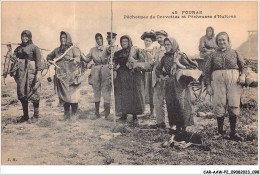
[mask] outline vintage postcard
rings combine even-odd
[[[258,165],[258,1],[129,1],[125,2],[117,1],[1,1],[1,165],[170,165],[174,166],[181,165]],[[216,169],[225,173],[234,173],[237,169]],[[210,170],[204,168],[196,173],[211,174]],[[242,169],[248,173],[257,173],[258,169]]]

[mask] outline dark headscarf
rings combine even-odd
[[[61,53],[64,53],[67,49],[73,45],[72,40],[70,34],[64,31],[61,31],[60,34],[60,39],[61,41],[61,37],[64,33],[66,36],[66,42],[65,46],[60,45],[60,49]]]
[[[165,37],[164,42],[167,41],[169,41],[171,43],[172,47],[171,51],[169,52],[171,53],[165,53],[168,54],[173,54],[178,51],[180,50],[179,47],[179,45],[175,39],[170,37],[171,38],[166,38]]]
[[[23,43],[20,45],[25,46],[33,43],[32,40],[32,35],[30,31],[28,30],[24,30],[21,34],[21,40],[22,38],[22,37],[24,34],[27,35],[27,36],[29,39],[27,43]]]
[[[133,46],[131,38],[127,35],[125,35],[121,37],[120,40],[120,44],[123,49],[122,48],[121,53],[123,56],[128,58],[132,47]],[[128,39],[128,48],[125,48],[125,50],[122,46],[122,40],[124,39]]]
[[[127,40],[128,38],[128,48],[126,49],[131,49],[132,45],[133,46],[131,38],[127,35],[125,35],[121,37],[120,40],[120,44],[122,48],[122,40],[126,38]]]
[[[210,26],[206,28],[206,35],[205,36],[210,39],[211,39],[215,37],[214,28]],[[210,28],[212,30],[212,34],[209,38],[207,35],[207,32]]]
[[[103,40],[103,37],[101,33],[96,33],[95,38],[97,41],[97,37],[101,37]]]
[[[170,52],[166,52],[165,55],[166,56],[174,56],[174,53],[180,51],[179,46],[179,45],[175,39],[173,38],[166,38],[165,37],[164,42],[166,41],[170,41],[171,44],[173,48],[172,48]],[[186,62],[184,66],[189,67],[196,68],[198,66],[196,62],[192,60],[184,53],[181,54],[183,54],[183,58],[187,61]]]

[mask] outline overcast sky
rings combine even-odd
[[[119,37],[125,34],[130,35],[135,46],[144,47],[143,41],[140,38],[143,32],[152,30],[164,30],[168,32],[170,36],[174,37],[179,43],[181,50],[189,55],[199,54],[198,49],[199,40],[205,33],[206,27],[211,26],[215,29],[215,33],[223,31],[229,32],[233,48],[237,48],[242,43],[247,40],[248,34],[248,30],[257,30],[257,11],[258,9],[257,2],[113,2],[113,31],[118,34],[117,43],[119,45]],[[106,39],[106,32],[111,31],[111,12],[110,8],[111,2],[2,2],[2,43],[11,42],[20,42],[20,35],[22,31],[26,29],[31,31],[33,36],[33,42],[39,47],[52,50],[60,45],[59,40],[59,33],[63,30],[71,34],[73,42],[78,42],[82,51],[87,54],[91,47],[95,46],[94,36],[98,32],[102,33]],[[203,15],[236,15],[235,19],[155,19],[124,19],[124,15],[140,15],[144,16],[171,15],[171,11],[178,11],[178,15],[181,16],[182,11],[202,11]],[[7,50],[2,47],[2,54]]]

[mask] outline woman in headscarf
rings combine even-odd
[[[236,120],[239,115],[240,111],[239,104],[240,106],[240,100],[243,90],[242,85],[246,84],[245,83],[245,62],[243,58],[236,50],[232,50],[230,41],[229,36],[226,32],[220,32],[216,37],[216,42],[218,46],[218,49],[210,55],[205,67],[205,83],[207,87],[207,93],[213,96],[212,101],[214,109],[215,116],[217,117],[218,129],[218,133],[221,138],[224,134],[223,128],[224,122],[224,117],[228,115],[229,116],[230,126],[231,131],[230,134],[230,139],[240,141],[243,139],[236,133]]]
[[[207,56],[214,51],[217,47],[215,37],[214,31],[213,27],[209,26],[211,27],[207,27],[206,31],[206,35],[202,37],[201,37],[199,45],[200,57],[206,59],[207,59]]]
[[[21,101],[23,109],[23,116],[17,121],[20,122],[29,121],[28,106],[28,101],[32,101],[34,108],[34,114],[30,121],[33,122],[37,121],[39,117],[39,111],[40,93],[40,89],[41,69],[42,71],[41,62],[41,56],[39,48],[33,44],[32,39],[32,33],[28,30],[24,30],[21,35],[21,39],[22,41],[21,45],[17,47],[14,51],[14,55],[13,56],[19,59],[13,59],[18,61],[18,69],[14,72],[14,77],[17,84],[17,91],[18,99]]]
[[[94,61],[92,62],[94,63],[91,67],[91,73],[88,79],[92,81],[91,82],[89,81],[93,88],[94,93],[95,109],[96,110],[95,114],[95,118],[91,119],[96,119],[100,118],[99,108],[100,106],[101,94],[104,100],[104,103],[105,119],[107,119],[110,113],[110,109],[111,89],[111,76],[109,66],[109,59],[106,57],[104,57],[105,48],[103,44],[103,36],[99,33],[98,32],[95,36],[96,44],[97,42],[96,47],[91,48],[89,54],[87,54],[86,58],[87,58],[86,62]]]
[[[78,107],[79,97],[80,93],[79,89],[81,82],[82,71],[81,62],[84,57],[78,47],[74,46],[70,37],[69,33],[62,31],[60,34],[60,41],[61,45],[57,48],[52,51],[47,57],[47,61],[52,61],[64,54],[65,54],[60,60],[56,62],[55,73],[55,78],[54,83],[59,97],[59,101],[64,107],[64,120],[70,119],[70,106],[72,111],[72,115],[76,114]]]
[[[152,32],[144,32],[141,38],[144,42],[145,47],[143,50],[142,54],[144,55],[146,64],[147,63],[150,63],[154,65],[155,60],[154,60],[157,47],[155,47],[153,46],[153,42],[156,41],[156,35]],[[152,66],[150,72],[145,72],[145,103],[150,105],[150,116],[153,116],[154,112],[153,96],[152,77]]]
[[[214,28],[210,26],[206,28],[206,35],[205,35],[202,37],[201,37],[199,45],[200,57],[203,58],[199,60],[199,69],[204,72],[205,70],[205,65],[209,56],[217,47],[215,37]],[[200,95],[205,89],[204,80],[203,82],[202,80],[201,85],[201,89],[199,93]]]
[[[137,115],[144,113],[144,87],[143,74],[140,69],[136,68],[133,69],[128,67],[128,63],[130,59],[132,59],[138,62],[145,62],[145,60],[139,57],[138,50],[133,46],[132,41],[130,37],[125,35],[120,38],[120,42],[122,49],[116,52],[115,51],[113,62],[117,72],[117,75],[115,79],[115,101],[116,111],[123,114],[120,120],[127,120],[127,114],[133,114],[133,121],[137,121]]]
[[[95,36],[96,46],[90,49],[89,53],[86,56],[87,60],[85,61],[90,62],[94,62],[91,64],[91,72],[88,78],[90,86],[91,84],[93,89],[94,94],[95,108],[95,118],[100,118],[99,107],[100,107],[101,91],[101,75],[102,59],[102,55],[104,51],[103,38],[102,34],[98,33]]]
[[[179,132],[185,131],[186,127],[194,124],[192,113],[192,109],[191,96],[190,90],[188,86],[189,82],[193,79],[189,77],[185,77],[178,79],[178,73],[183,69],[191,69],[196,68],[197,64],[188,58],[185,53],[179,52],[179,46],[175,39],[171,38],[165,38],[164,42],[164,46],[166,50],[166,52],[156,69],[156,75],[162,79],[166,81],[165,90],[166,103],[167,107],[169,124],[172,129],[172,125],[176,125],[176,133],[181,133]],[[163,69],[166,71],[164,73]]]

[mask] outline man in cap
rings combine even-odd
[[[114,42],[115,44],[117,34],[112,32],[111,34],[111,32],[107,32],[107,41],[109,45],[114,45]],[[112,36],[111,37],[111,35],[112,35]]]
[[[119,50],[119,49],[118,45],[115,45],[116,38],[117,34],[112,32],[112,35],[111,32],[107,32],[107,38],[108,46],[106,46],[105,53],[104,51],[103,58],[108,60],[110,63],[111,53],[112,51],[112,57],[114,53]]]
[[[164,30],[160,30],[155,32],[157,42],[161,45],[160,46],[157,50],[155,54],[155,64],[153,72],[152,81],[152,86],[154,89],[153,100],[155,109],[156,119],[156,125],[153,125],[150,127],[155,128],[160,128],[164,129],[166,127],[165,120],[166,116],[165,115],[166,111],[165,94],[165,82],[160,78],[155,75],[155,70],[161,59],[164,55],[166,51],[165,52],[164,43],[164,39],[169,36],[168,35]]]

